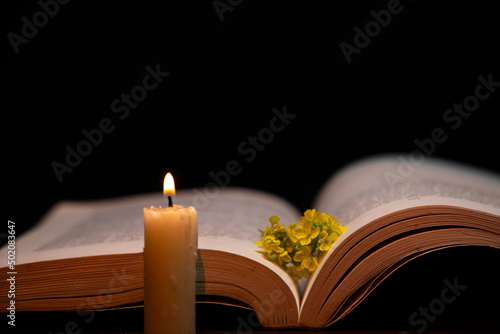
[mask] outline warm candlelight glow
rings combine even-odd
[[[172,175],[168,173],[164,180],[164,194],[168,197],[169,207],[154,207],[144,208],[144,334],[195,334],[196,312],[195,304],[196,300],[196,265],[198,234],[197,213],[195,208],[172,204],[171,196],[175,195],[175,187]]]
[[[171,196],[175,195],[175,185],[173,177],[171,173],[167,173],[164,179],[164,183],[163,190],[164,195],[171,195]]]

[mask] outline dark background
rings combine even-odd
[[[94,3],[75,0],[63,5],[16,54],[7,36],[11,32],[22,36],[23,16],[33,23],[33,15],[42,9],[36,1],[10,3],[2,13],[2,88],[4,151],[2,158],[9,220],[15,221],[18,235],[36,223],[53,204],[62,199],[98,199],[160,190],[165,171],[173,172],[178,188],[204,187],[211,180],[209,173],[225,170],[228,160],[238,160],[243,171],[230,179],[230,185],[256,188],[281,195],[303,210],[308,209],[319,189],[329,176],[347,163],[376,153],[410,152],[418,148],[413,141],[430,138],[433,128],[444,128],[448,137],[431,154],[500,172],[498,115],[500,91],[495,92],[455,130],[442,119],[445,111],[474,93],[480,75],[500,81],[499,63],[500,4],[493,1],[459,2],[401,1],[402,9],[348,64],[339,46],[342,41],[354,45],[355,27],[363,29],[373,18],[369,11],[386,9],[388,1],[355,2],[341,1],[243,1],[224,13],[222,22],[211,1],[103,1]],[[499,296],[497,266],[500,255],[496,250],[466,248],[424,258],[397,273],[339,326],[350,328],[386,328],[394,323],[407,324],[407,316],[439,295],[444,280],[460,275],[472,292],[448,308],[440,321],[492,322],[499,309],[495,301],[493,311],[488,305]],[[55,161],[64,163],[67,144],[74,149],[85,138],[81,131],[95,129],[103,118],[109,118],[115,127],[60,183],[51,165]],[[122,120],[111,109],[112,102],[142,83],[147,66],[156,67],[171,74]],[[273,109],[284,110],[297,116],[249,162],[237,151],[240,144],[269,126]],[[213,307],[210,319],[221,312]]]

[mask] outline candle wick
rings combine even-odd
[[[173,207],[172,199],[171,196],[168,196],[168,205],[169,207]]]

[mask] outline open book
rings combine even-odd
[[[332,247],[301,294],[296,283],[278,266],[264,258],[254,241],[261,239],[258,229],[264,229],[271,215],[277,215],[285,225],[298,220],[302,213],[285,200],[274,195],[255,190],[235,188],[213,190],[213,196],[201,198],[199,189],[181,190],[175,198],[176,204],[197,206],[199,226],[199,258],[197,266],[197,295],[200,301],[221,302],[255,309],[262,326],[270,328],[286,328],[295,327],[322,328],[330,325],[344,316],[361,302],[378,284],[399,267],[418,256],[447,247],[477,245],[500,248],[500,178],[487,172],[426,157],[424,165],[413,166],[409,159],[399,156],[379,156],[360,161],[345,168],[328,180],[314,202],[313,209],[333,215],[347,229]],[[166,205],[162,194],[148,194],[107,200],[57,203],[37,226],[16,240],[16,267],[18,288],[15,294],[16,311],[74,310],[80,312],[142,305],[143,294],[143,207]],[[9,267],[0,268],[0,280],[5,282]],[[1,294],[0,302],[3,306],[8,304],[7,294]],[[1,258],[7,259],[7,247],[0,250]]]

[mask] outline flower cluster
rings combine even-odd
[[[318,212],[315,209],[304,211],[304,216],[300,217],[300,223],[295,222],[290,224],[286,229],[283,224],[279,224],[280,219],[276,216],[270,216],[269,221],[271,226],[266,226],[265,232],[261,230],[261,240],[255,243],[264,250],[264,254],[268,259],[277,264],[288,272],[294,280],[298,280],[304,277],[309,278],[332,245],[345,230],[346,226],[340,226],[333,216]]]

